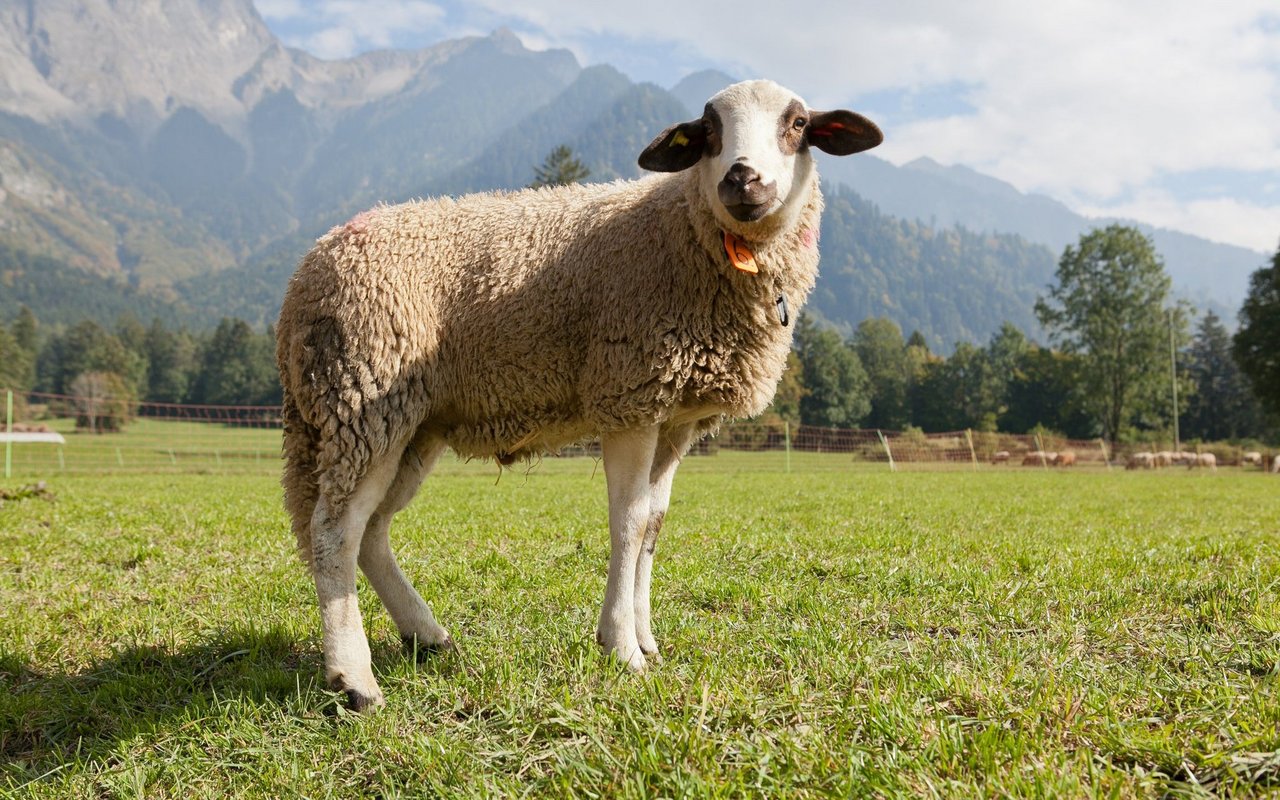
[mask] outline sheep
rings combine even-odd
[[[1215,454],[1210,452],[1201,453],[1193,459],[1188,462],[1188,469],[1194,469],[1198,467],[1210,469],[1212,471],[1216,471],[1217,460]]]
[[[993,452],[991,459],[991,464],[1004,464],[1009,462],[1011,457],[1010,451],[1004,450]]]
[[[1270,470],[1272,474],[1280,474],[1280,454],[1277,454],[1274,458]]]
[[[1241,461],[1241,466],[1262,466],[1263,462],[1263,458],[1261,452],[1257,451],[1247,451],[1243,453]]]
[[[1029,451],[1024,457],[1022,464],[1025,466],[1044,466],[1054,463],[1057,456],[1056,451],[1037,451]]]
[[[1153,469],[1155,465],[1155,454],[1150,452],[1138,452],[1130,455],[1126,465],[1126,470],[1143,469]]]
[[[1154,466],[1158,468],[1168,467],[1175,463],[1176,456],[1178,455],[1170,451],[1159,451],[1154,454]]]
[[[872,121],[849,111],[814,112],[795,94],[768,80],[733,84],[710,99],[701,118],[667,127],[639,155],[640,167],[663,174],[630,181],[481,194],[376,207],[331,230],[303,257],[287,289],[277,327],[277,358],[284,390],[284,496],[302,557],[314,576],[321,613],[326,680],[358,711],[383,705],[355,593],[356,566],[366,574],[404,639],[421,650],[453,648],[453,640],[400,570],[388,542],[389,521],[411,498],[446,446],[462,457],[493,458],[503,465],[599,436],[608,496],[611,555],[596,639],[605,652],[637,672],[658,652],[650,621],[650,574],[676,468],[691,444],[728,418],[751,417],[767,408],[786,364],[796,317],[815,282],[822,197],[811,147],[844,156],[877,146],[884,137]]]
[[[1053,463],[1055,466],[1062,467],[1075,466],[1077,459],[1076,454],[1072,451],[1063,451],[1056,454]]]

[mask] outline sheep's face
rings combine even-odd
[[[771,81],[749,81],[729,86],[709,100],[700,119],[672,126],[659,135],[642,153],[638,162],[644,169],[673,172],[695,167],[702,194],[723,226],[740,230],[795,215],[808,199],[814,168],[810,145],[834,155],[849,155],[878,145],[884,137],[874,123],[850,111],[813,112],[797,95]]]

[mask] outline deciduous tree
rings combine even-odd
[[[908,392],[912,375],[905,341],[898,325],[884,316],[865,320],[859,324],[852,338],[852,345],[860,360],[869,380],[871,397],[871,409],[864,423],[869,427],[901,431],[911,422]]]
[[[1169,277],[1150,240],[1133,227],[1113,225],[1082,235],[1076,246],[1067,246],[1059,262],[1055,285],[1051,286],[1048,297],[1039,298],[1034,310],[1062,352],[1081,358],[1080,380],[1084,407],[1098,419],[1104,436],[1114,443],[1137,416],[1166,408],[1170,375],[1169,345],[1171,328],[1176,341],[1185,340],[1186,312],[1171,302]]]

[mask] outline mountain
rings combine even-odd
[[[1137,227],[1152,239],[1178,291],[1202,307],[1214,307],[1224,318],[1232,320],[1247,291],[1250,274],[1264,263],[1266,255],[1246,248],[1209,241],[1192,235],[1116,218],[1093,218],[1077,214],[1061,203],[1043,195],[1023,193],[1006,183],[963,166],[945,166],[924,157],[898,167],[874,156],[852,159],[823,159],[821,169],[825,177],[857,187],[858,192],[889,214],[924,221],[935,227],[961,226],[972,231],[1014,234],[1047,247],[1058,255],[1087,231],[1116,222]]]
[[[281,45],[247,0],[21,0],[0,7],[0,241],[13,267],[2,276],[53,323],[75,321],[73,309],[82,306],[98,318],[122,307],[203,328],[234,315],[261,325],[274,319],[286,280],[314,237],[363,207],[415,197],[524,186],[552,148],[566,143],[597,180],[635,177],[637,153],[664,127],[700,115],[705,99],[733,80],[715,70],[692,74],[670,89],[632,81],[608,65],[581,68],[568,51],[530,51],[508,30],[410,51],[379,51],[332,62]],[[812,309],[846,332],[867,316],[890,315],[907,331],[919,329],[936,349],[947,350],[958,340],[983,341],[1007,319],[1036,334],[1031,305],[1050,280],[1057,251],[1090,223],[1050,199],[1026,194],[976,172],[922,160],[901,167],[866,155],[822,161],[829,201],[823,229],[823,266]],[[1160,232],[1174,279],[1185,292],[1235,286],[1243,261],[1255,268],[1261,257],[1184,235]],[[0,305],[0,323],[17,294],[11,291]]]
[[[671,92],[687,111],[686,120],[701,117],[707,100],[722,89],[735,82],[735,78],[716,70],[704,70],[688,75],[671,88]]]
[[[383,51],[341,61],[323,61],[280,45],[247,0],[31,0],[0,9],[0,216],[0,237],[103,274],[119,276],[143,288],[167,290],[183,279],[235,266],[282,236],[383,199],[408,198],[425,184],[478,154],[516,120],[551,100],[581,71],[568,51],[529,52],[510,31],[448,42],[415,52]]]
[[[810,303],[813,311],[846,333],[867,317],[889,316],[907,333],[917,329],[935,352],[949,352],[959,340],[983,343],[1007,320],[1042,342],[1045,337],[1032,308],[1052,279],[1057,259],[1047,248],[1008,234],[980,234],[960,227],[940,228],[885,214],[873,203],[844,186],[826,188],[821,247],[821,274]]]

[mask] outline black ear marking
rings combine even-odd
[[[809,125],[806,131],[806,142],[831,155],[843,156],[867,150],[879,145],[883,140],[883,135],[879,128],[867,118],[848,110],[837,110],[828,112],[811,112]]]
[[[652,171],[663,172],[677,172],[691,167],[699,161],[705,150],[707,135],[702,119],[671,126],[665,130],[649,144],[639,156],[638,163],[641,168]]]

